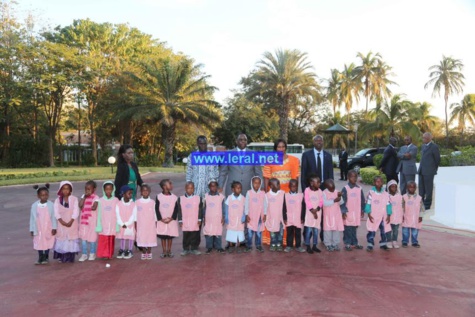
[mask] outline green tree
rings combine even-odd
[[[347,115],[347,123],[349,126],[350,119],[350,115],[354,102],[359,102],[359,94],[362,88],[361,86],[361,82],[355,75],[355,66],[352,62],[350,65],[344,65],[344,68],[341,74],[340,90],[339,88],[340,95],[339,99],[345,104],[345,108]]]
[[[461,60],[450,57],[443,56],[439,64],[430,67],[429,81],[425,85],[425,89],[432,87],[433,91],[432,96],[440,96],[443,89],[443,93],[445,105],[445,119],[446,141],[448,143],[449,132],[448,101],[449,95],[460,93],[463,91],[464,81],[464,76],[462,72],[464,66]]]
[[[412,122],[417,125],[421,133],[435,131],[437,126],[441,123],[438,117],[430,114],[433,107],[429,102],[419,102],[414,105],[414,111],[412,111],[411,116]]]
[[[475,94],[466,94],[460,103],[454,103],[450,105],[451,111],[451,115],[449,123],[453,123],[454,121],[458,121],[458,127],[460,131],[462,137],[467,123],[470,125],[475,126]]]
[[[329,80],[328,79],[328,84],[326,88],[326,99],[330,102],[331,106],[332,104],[333,114],[336,115],[336,110],[340,108],[341,104],[342,103],[340,99],[341,95],[340,91],[341,87],[342,74],[336,69],[331,69],[331,76]]]

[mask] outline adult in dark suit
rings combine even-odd
[[[347,180],[348,166],[348,161],[347,163],[348,157],[348,152],[344,149],[343,148],[339,154],[339,160],[340,176],[340,180]]]
[[[133,190],[133,200],[135,201],[137,189],[137,185],[141,186],[143,182],[140,175],[137,164],[133,161],[134,159],[134,152],[132,146],[127,144],[124,144],[120,146],[118,153],[118,162],[116,174],[114,183],[116,188],[115,196],[120,199],[120,188],[124,185],[129,185]]]
[[[418,171],[419,179],[419,195],[423,198],[425,209],[427,210],[431,208],[432,203],[433,185],[434,177],[437,173],[438,168],[440,163],[440,153],[439,148],[436,144],[432,142],[432,137],[431,133],[425,132],[422,137],[423,141],[421,159]]]
[[[415,176],[417,172],[416,162],[416,158],[418,150],[416,145],[412,144],[412,139],[409,135],[404,138],[405,145],[401,147],[397,155],[400,161],[399,162],[397,170],[400,176],[400,188],[402,196],[406,193],[406,186],[407,182],[411,181],[415,181]]]
[[[397,142],[396,138],[392,137],[389,140],[389,144],[386,148],[383,153],[383,158],[380,167],[380,171],[386,175],[387,183],[391,180],[396,180],[394,181],[399,182],[398,176],[396,171],[398,166],[398,162],[397,153],[395,147]]]

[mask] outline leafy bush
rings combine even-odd
[[[450,159],[450,157],[446,155],[441,155],[441,158],[439,166],[445,167],[450,166],[451,166]]]
[[[381,163],[383,158],[383,154],[377,154],[375,155],[374,155],[373,159],[374,165],[378,168],[380,168]]]
[[[461,153],[457,155],[451,155],[450,158],[450,166],[471,166],[475,165],[475,147],[467,146],[466,147],[462,147],[458,149]]]
[[[371,167],[362,168],[360,171],[361,178],[363,183],[371,185],[374,183],[374,177],[377,176],[381,176],[383,179],[384,183],[386,183],[386,176],[379,171],[376,167],[373,166]]]
[[[0,174],[0,180],[24,179],[33,178],[51,177],[62,176],[74,176],[85,175],[89,172],[86,170],[73,170],[70,172],[57,171],[49,172],[42,172],[30,173],[8,174]]]
[[[139,162],[140,166],[160,166],[160,162],[158,157],[155,155],[144,155],[138,159],[138,164]]]

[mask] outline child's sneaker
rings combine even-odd
[[[346,245],[345,248],[346,251],[352,251],[352,249],[350,245]]]
[[[408,244],[406,243],[402,243],[402,247],[405,248],[409,247],[408,246]]]
[[[416,248],[420,248],[421,246],[417,243],[411,245]]]
[[[307,246],[306,252],[310,254],[313,254],[314,252],[310,246]]]
[[[296,249],[296,252],[303,253],[307,252],[306,251],[304,248],[300,247]]]
[[[141,256],[141,260],[146,260],[147,258],[147,254],[142,253]]]
[[[321,250],[315,245],[313,245],[312,250],[317,253],[321,253]]]
[[[392,249],[393,247],[393,246],[392,242],[388,242],[386,246],[387,246],[388,249]]]
[[[334,250],[333,246],[327,246],[326,249],[328,252],[333,252]]]
[[[256,250],[260,252],[261,253],[265,252],[263,251],[265,250],[261,247],[263,246],[260,246],[256,247]]]
[[[168,252],[167,255],[167,257],[172,258],[174,257],[174,253],[170,252]]]
[[[37,265],[41,265],[42,263],[42,257],[38,257],[40,258],[33,264]]]
[[[382,245],[384,246],[380,246],[380,249],[387,251],[389,251],[389,249],[387,245]]]
[[[121,259],[124,258],[124,250],[120,249],[118,252],[117,258]]]
[[[217,253],[222,254],[224,254],[226,251],[225,250],[221,248],[222,249],[218,249],[217,252]]]
[[[373,251],[373,246],[367,246],[366,251],[371,252]]]
[[[201,255],[202,253],[198,250],[193,250],[190,252],[194,255]]]
[[[292,248],[290,247],[286,247],[284,250],[284,252],[288,253],[292,251]]]
[[[87,254],[82,254],[80,258],[78,260],[79,262],[83,262],[87,260],[88,258]]]
[[[148,260],[152,260],[153,256],[152,257],[152,253],[148,253],[150,254],[147,254],[147,258]]]
[[[91,253],[89,256],[88,260],[90,261],[94,261],[96,258],[96,254],[95,253]]]
[[[282,252],[283,250],[283,249],[282,245],[277,245],[277,250],[278,252]]]
[[[246,247],[244,250],[245,253],[248,253],[252,251],[252,248]]]
[[[399,249],[400,248],[398,244],[396,243],[398,242],[393,241],[392,245],[393,243],[393,246],[394,249]]]
[[[275,245],[271,245],[269,250],[272,252],[275,252],[277,250],[277,246]]]
[[[206,255],[208,255],[212,253],[212,248],[208,248],[205,252]]]
[[[160,258],[164,258],[168,256],[168,254],[166,253],[161,253],[160,256]]]
[[[181,256],[185,256],[189,254],[191,252],[188,250],[183,250],[180,254]]]
[[[363,246],[358,244],[359,245],[354,246],[355,249],[362,250],[364,247]]]
[[[124,253],[124,259],[129,259],[133,257],[133,255],[132,251],[128,250],[127,249]]]
[[[340,247],[337,245],[333,246],[332,247],[335,252],[336,251],[340,251]]]

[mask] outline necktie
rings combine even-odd
[[[317,173],[318,177],[322,180],[320,181],[323,182],[322,175],[322,164],[320,154],[322,153],[318,152],[317,155]]]

